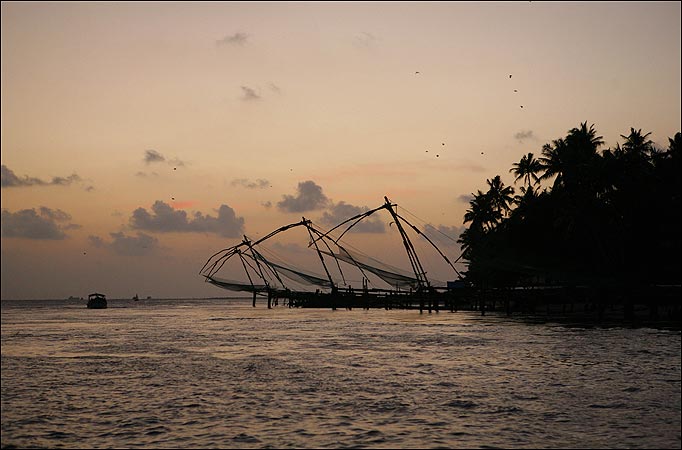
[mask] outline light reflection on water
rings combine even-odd
[[[484,318],[468,313],[420,314],[416,311],[355,310],[345,311],[251,308],[248,302],[230,303],[221,300],[111,301],[108,310],[87,310],[81,302],[2,302],[2,446],[77,447],[222,448],[463,447],[680,448],[680,332],[651,329],[586,328],[524,323],[490,315]]]

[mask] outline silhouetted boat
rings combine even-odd
[[[107,309],[107,302],[106,298],[104,294],[97,293],[89,294],[88,299],[87,308],[92,309]]]
[[[139,301],[139,298],[137,294],[132,298],[134,301]]]

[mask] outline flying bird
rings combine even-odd
[[[521,106],[519,107],[523,109],[523,105],[519,105]]]
[[[509,76],[510,80],[512,77],[511,73]]]
[[[514,89],[514,92],[518,92],[518,90]]]

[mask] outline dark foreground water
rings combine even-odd
[[[222,300],[110,301],[108,310],[89,310],[79,301],[2,302],[2,446],[85,448],[228,448],[447,447],[680,448],[681,422],[680,378],[681,350],[680,332],[650,329],[568,327],[557,324],[529,324],[507,318],[460,313],[420,314],[416,311],[352,310],[252,309],[247,302],[236,304]]]

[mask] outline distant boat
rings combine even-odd
[[[137,294],[132,298],[134,301],[139,301],[139,298]]]
[[[107,309],[107,303],[106,296],[103,294],[97,293],[89,294],[88,299],[87,308],[92,309]]]

